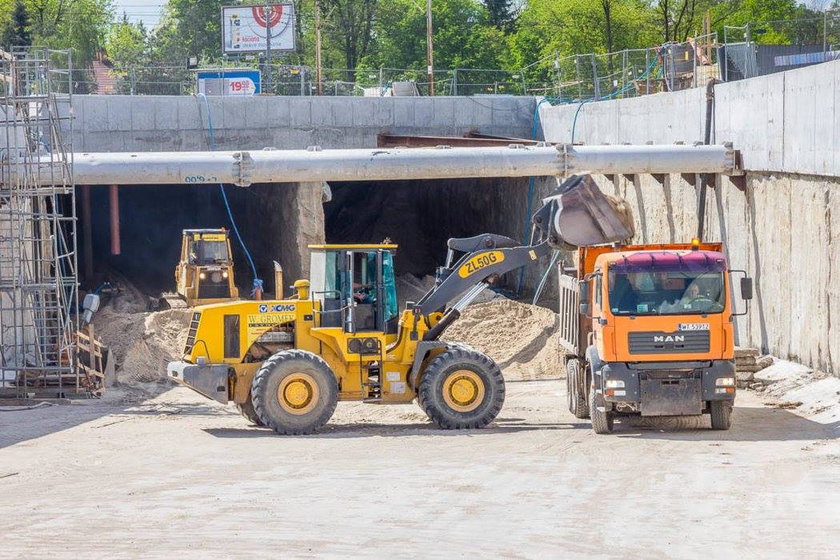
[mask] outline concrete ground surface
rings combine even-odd
[[[181,387],[132,406],[101,402],[0,413],[0,517],[3,525],[0,558],[204,558],[375,557],[642,558],[834,558],[840,543],[840,448],[838,423],[819,423],[765,403],[766,397],[747,391],[740,392],[730,432],[714,432],[690,423],[660,427],[618,426],[612,436],[598,436],[566,411],[564,380],[509,383],[507,402],[496,424],[484,430],[449,432],[434,429],[415,405],[382,407],[344,402],[323,434],[282,438],[250,425],[232,408],[215,404]]]

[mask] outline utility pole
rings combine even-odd
[[[321,32],[321,11],[320,0],[316,0],[315,5],[316,10],[315,17],[316,52],[316,69],[317,95],[319,96],[323,95],[322,86],[322,55]]]
[[[426,5],[427,40],[427,69],[429,85],[429,95],[434,97],[434,72],[433,49],[433,36],[432,13],[432,0],[427,0]]]
[[[270,7],[267,3],[264,8],[263,16],[266,23],[266,66],[265,93],[271,93],[271,16]]]

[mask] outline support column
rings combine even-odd
[[[90,282],[93,277],[93,253],[92,230],[91,205],[91,185],[83,185],[80,187],[82,196],[81,207],[81,214],[83,229],[84,272],[83,273],[85,281]]]
[[[110,227],[111,255],[120,255],[121,251],[119,207],[119,193],[117,185],[109,185],[109,192]]]

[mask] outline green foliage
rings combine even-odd
[[[432,11],[434,35],[433,39],[435,68],[498,68],[506,49],[504,33],[490,24],[488,10],[477,0],[435,0]],[[375,26],[375,51],[365,59],[365,64],[370,67],[384,66],[393,68],[426,69],[426,20],[424,4],[411,0],[391,0],[389,9],[381,12]]]
[[[113,16],[110,0],[24,0],[29,18],[29,28],[33,44],[45,46],[56,49],[72,49],[74,65],[78,67],[87,67],[103,46],[107,28]]]
[[[29,17],[23,0],[16,0],[13,10],[9,16],[8,23],[2,32],[2,45],[10,47],[23,46],[31,44],[31,34],[29,28]]]
[[[145,31],[141,26],[131,24],[124,18],[122,22],[112,25],[105,40],[105,51],[108,58],[115,66],[122,67],[141,64],[146,62],[147,48],[147,39]]]

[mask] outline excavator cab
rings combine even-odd
[[[312,297],[320,303],[320,327],[343,327],[346,333],[369,332],[378,331],[395,338],[398,327],[398,304],[393,260],[396,245],[388,244],[373,245],[321,245],[311,246],[310,287]]]

